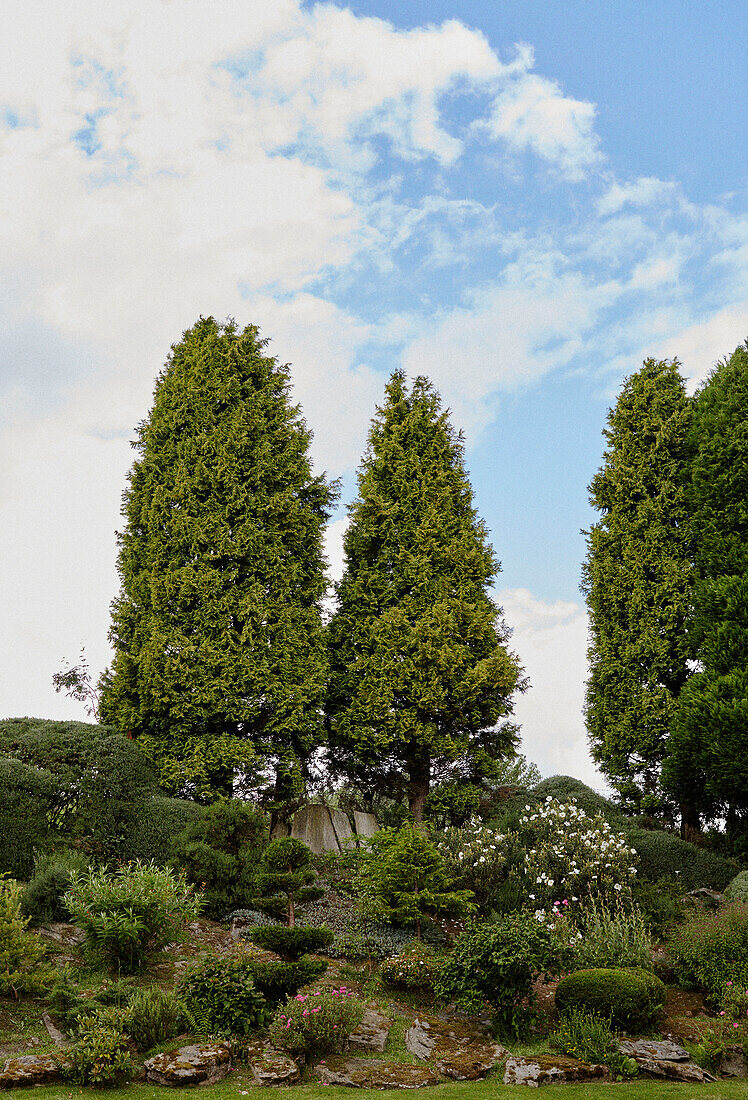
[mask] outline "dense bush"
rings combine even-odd
[[[639,877],[633,889],[633,901],[638,907],[653,938],[657,941],[664,939],[674,927],[685,919],[687,902],[677,884],[671,881],[661,880],[656,883]]]
[[[704,887],[722,891],[736,874],[737,866],[733,861],[683,840],[677,836],[660,830],[648,830],[635,828],[628,831],[628,840],[639,856],[639,871],[642,876],[652,881],[669,880],[677,883],[684,893],[695,888]]]
[[[98,871],[72,872],[70,889],[63,900],[73,919],[86,933],[86,949],[123,972],[131,973],[143,967],[155,953],[178,937],[184,922],[199,916],[201,900],[183,878],[169,870],[135,861],[111,872],[105,868]]]
[[[50,773],[9,756],[3,756],[0,742],[0,874],[6,873],[19,880],[26,881],[32,877],[34,865],[34,851],[44,846],[50,839],[50,817],[55,795],[55,783]]]
[[[502,888],[507,875],[508,864],[507,857],[508,842],[505,835],[481,824],[470,823],[460,828],[447,828],[437,838],[437,849],[444,861],[447,876],[458,888],[472,892],[481,914],[486,915],[498,907]]]
[[[620,1053],[616,1037],[607,1021],[598,1016],[576,1009],[572,1009],[561,1018],[557,1031],[550,1037],[549,1044],[552,1050],[591,1064],[607,1065],[615,1079],[635,1077],[638,1073],[638,1066],[634,1060]]]
[[[489,921],[476,923],[459,936],[452,955],[448,958],[436,981],[436,994],[441,1000],[455,1002],[457,1007],[469,1013],[480,1013],[486,1000],[492,1003],[496,1028],[501,1035],[521,1035],[529,1022],[533,993],[533,978],[540,972],[552,973],[557,968],[555,944],[551,930],[527,913],[515,913]]]
[[[278,960],[264,961],[252,960],[250,971],[255,985],[270,1005],[275,1005],[295,994],[304,986],[320,978],[327,969],[328,965],[325,961],[313,959],[305,956],[293,962]]]
[[[291,961],[296,961],[308,952],[315,952],[330,946],[334,938],[332,930],[323,927],[318,928],[307,925],[297,925],[292,928],[279,925],[262,927],[253,930],[250,937],[255,944],[263,949],[272,951]]]
[[[22,918],[20,906],[21,891],[17,881],[0,876],[0,996],[17,997],[22,994],[37,994],[43,991],[48,984],[51,976],[45,961],[44,946],[35,935],[26,931],[27,919]]]
[[[135,991],[131,979],[109,981],[103,980],[95,991],[81,987],[67,967],[56,970],[53,982],[46,996],[46,1002],[60,1027],[69,1034],[73,1035],[77,1034],[79,1024],[93,1015],[101,1018],[104,1009],[114,1007],[124,1011]]]
[[[435,984],[445,962],[444,956],[436,955],[432,949],[420,943],[411,945],[398,955],[384,960],[381,966],[381,976],[385,985],[392,988],[431,994],[435,993]]]
[[[62,1076],[76,1084],[102,1086],[111,1086],[120,1083],[132,1074],[133,1064],[126,1038],[119,1029],[94,1014],[80,1021],[76,1040],[66,1052],[65,1059],[60,1061]]]
[[[246,903],[254,892],[254,883],[263,850],[267,846],[268,828],[267,818],[256,808],[237,800],[222,799],[208,807],[180,833],[173,840],[171,854],[173,863],[184,871],[188,881],[200,886],[204,892],[206,912],[213,917],[222,917],[233,908]]]
[[[664,984],[650,972],[634,968],[627,969],[600,968],[577,971],[562,979],[557,988],[555,996],[556,1008],[564,1014],[576,1009],[611,1021],[611,1025],[630,1031],[646,1030],[653,1025],[660,1013],[665,1002],[666,992]]]
[[[177,835],[199,819],[206,812],[204,807],[192,801],[148,793],[140,799],[134,808],[132,825],[122,842],[122,860],[140,860],[144,862],[153,862],[161,866],[166,865],[171,856],[173,843]]]
[[[71,872],[85,870],[88,865],[88,859],[83,853],[63,848],[50,853],[37,856],[33,876],[22,896],[21,904],[24,915],[28,917],[32,926],[53,921],[66,921],[70,919],[70,914],[62,899],[69,889]]]
[[[177,1035],[190,1023],[184,1006],[174,993],[163,991],[156,987],[143,990],[137,990],[132,996],[122,1016],[122,1025],[125,1031],[133,1039],[139,1051],[147,1051],[156,1045]]]
[[[297,1057],[308,1059],[343,1049],[347,1039],[363,1017],[364,1003],[344,986],[326,993],[300,994],[290,999],[274,1015],[267,1035],[273,1046],[286,1051]]]
[[[634,967],[652,971],[652,940],[645,920],[640,910],[632,905],[611,909],[605,902],[593,899],[585,908],[577,920],[581,931],[573,946],[573,969]]]
[[[748,903],[725,903],[716,913],[700,913],[693,916],[673,932],[668,944],[668,952],[681,980],[698,983],[717,1004],[722,1000],[728,981],[748,987]]]
[[[727,901],[748,903],[748,870],[739,873],[733,878],[723,892]]]
[[[494,826],[501,831],[512,831],[528,805],[534,809],[545,803],[548,797],[560,802],[574,801],[590,818],[600,814],[614,829],[622,829],[626,827],[626,819],[619,807],[577,779],[563,775],[548,777],[535,785],[529,790],[524,790],[512,798],[499,805],[493,819]]]
[[[178,991],[197,1031],[204,1034],[244,1035],[262,1028],[267,1021],[268,1013],[266,1000],[256,987],[253,977],[253,962],[249,957],[206,954],[188,967],[180,979]]]

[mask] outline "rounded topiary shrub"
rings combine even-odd
[[[298,925],[292,928],[281,925],[260,927],[252,930],[250,938],[257,946],[275,953],[289,960],[296,961],[308,952],[315,952],[327,947],[333,942],[334,934],[332,930],[322,927],[318,928],[305,925]]]
[[[726,900],[737,902],[748,902],[748,870],[739,873],[729,883],[724,892]]]
[[[575,1009],[580,1009],[611,1021],[612,1025],[628,1031],[642,1031],[650,1027],[658,1017],[665,1002],[666,990],[661,980],[649,972],[638,968],[616,969],[600,969],[581,970],[570,974],[559,983],[555,997],[556,1008],[562,1013]]]

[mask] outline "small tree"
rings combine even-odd
[[[307,846],[295,838],[285,837],[271,841],[264,853],[257,879],[259,895],[253,902],[260,910],[285,921],[288,928],[295,927],[296,907],[322,898],[324,891],[315,884],[317,876],[311,866],[311,852]]]
[[[421,923],[424,916],[432,917],[440,914],[462,917],[474,908],[472,890],[455,890],[446,873],[444,860],[425,832],[408,824],[399,830],[381,830],[372,838],[359,881],[362,892],[374,913],[388,921],[415,927],[417,939],[421,939]]]

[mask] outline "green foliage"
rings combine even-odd
[[[695,447],[690,491],[695,531],[695,566],[696,582],[689,639],[698,668],[680,696],[665,773],[666,784],[676,798],[693,800],[701,814],[709,818],[726,813],[729,827],[734,814],[748,810],[748,750],[745,733],[748,716],[748,511],[744,505],[748,496],[748,343],[737,348],[730,358],[720,363],[695,398],[693,435]]]
[[[316,960],[305,956],[292,962],[280,960],[264,961],[252,960],[250,971],[255,985],[269,1003],[274,1005],[297,993],[299,989],[320,978],[328,968],[328,963],[322,960]]]
[[[411,825],[407,825],[398,830],[380,830],[371,840],[360,872],[359,883],[365,902],[373,914],[398,924],[415,927],[417,936],[421,939],[421,924],[423,917],[445,914],[461,917],[474,909],[470,890],[455,890],[447,875],[443,858],[424,831]]]
[[[748,990],[743,983],[728,980],[725,984],[722,997],[722,1007],[728,1019],[745,1021],[748,1014]]]
[[[717,1004],[722,1000],[728,980],[748,987],[748,904],[735,902],[725,904],[715,913],[697,913],[674,931],[668,943],[668,952],[682,980],[698,983]]]
[[[437,849],[444,862],[447,876],[458,888],[472,892],[481,915],[486,915],[499,907],[502,888],[507,877],[509,867],[507,857],[509,845],[504,835],[486,826],[472,822],[462,827],[447,828],[437,837]]]
[[[636,872],[636,854],[629,845],[626,834],[615,831],[601,815],[589,816],[573,801],[562,803],[547,795],[545,801],[535,808],[528,805],[519,821],[517,842],[524,855],[519,874],[526,896],[534,908],[545,909],[555,901],[603,893],[611,898],[628,895]]]
[[[338,606],[329,626],[331,666],[327,705],[331,734],[331,763],[337,771],[371,795],[383,792],[398,799],[406,792],[413,817],[420,822],[431,781],[479,748],[499,757],[512,749],[517,730],[509,721],[512,693],[524,687],[517,659],[505,649],[508,633],[489,591],[500,565],[489,545],[486,528],[477,515],[463,460],[463,445],[427,378],[417,378],[408,394],[403,372],[396,372],[387,384],[385,401],[373,423],[345,538],[346,570],[337,588]]]
[[[22,994],[39,994],[48,985],[50,974],[45,962],[44,946],[35,935],[26,931],[27,920],[22,917],[20,908],[21,890],[17,882],[0,875],[0,996],[9,996],[17,999]]]
[[[533,979],[540,972],[552,973],[557,967],[556,947],[551,932],[543,923],[526,913],[513,913],[493,920],[475,923],[458,937],[452,956],[448,958],[436,981],[436,994],[441,1000],[454,1003],[462,1010],[472,1014],[481,1012],[485,1001],[489,1001],[493,1008],[496,1028],[500,1035],[519,1037],[530,1023],[533,998]]]
[[[481,803],[481,792],[477,785],[458,780],[442,781],[442,782],[431,788],[426,799],[424,817],[434,828],[443,829],[449,826],[462,826],[477,814]]]
[[[590,614],[590,668],[585,709],[592,754],[625,805],[639,813],[657,811],[667,802],[659,777],[679,696],[689,676],[690,649],[686,628],[693,582],[691,517],[688,506],[688,482],[691,453],[689,439],[692,409],[677,362],[649,359],[625,382],[604,434],[608,444],[603,465],[590,484],[590,502],[602,515],[588,533],[588,556],[583,568],[583,586]]]
[[[66,1052],[66,1058],[60,1060],[62,1077],[76,1084],[108,1087],[120,1084],[132,1074],[133,1065],[126,1038],[120,1030],[96,1016],[92,1015],[80,1021],[76,1040]]]
[[[410,945],[401,954],[384,960],[381,966],[381,976],[385,985],[392,988],[431,994],[435,993],[435,984],[440,974],[445,961],[444,956],[436,955],[432,948],[419,943]]]
[[[253,978],[253,964],[250,958],[211,954],[205,954],[187,968],[179,981],[178,992],[199,1031],[217,1035],[244,1035],[263,1028],[267,1021],[268,1013],[266,1001],[255,985]]]
[[[34,852],[47,843],[50,835],[50,817],[55,795],[55,782],[49,772],[22,762],[14,757],[2,755],[5,748],[2,738],[2,727],[8,723],[0,723],[0,874],[6,873],[22,881],[28,881],[33,874]]]
[[[639,856],[639,867],[642,877],[655,882],[666,880],[677,884],[683,893],[701,886],[722,891],[733,877],[737,866],[733,861],[683,840],[674,834],[663,831],[634,828],[628,831],[628,840]]]
[[[6,754],[33,768],[42,769],[52,777],[53,790],[45,818],[56,832],[99,859],[111,859],[121,855],[128,834],[140,811],[140,799],[155,788],[155,776],[146,758],[136,745],[113,729],[91,724],[24,718],[0,721],[0,759]]]
[[[630,967],[652,970],[652,940],[644,915],[635,905],[629,905],[612,908],[604,901],[592,898],[586,906],[578,922],[582,937],[576,941],[573,950],[573,969],[581,969]]]
[[[274,761],[281,782],[274,795],[282,801],[286,781],[321,740],[320,704],[326,676],[320,603],[326,587],[322,549],[323,528],[337,491],[323,476],[312,475],[309,453],[311,434],[291,400],[288,368],[262,353],[266,343],[254,325],[240,331],[232,320],[223,324],[203,317],[175,344],[156,385],[150,416],[138,427],[137,455],[124,496],[125,528],[120,538],[121,593],[112,606],[113,667],[102,683],[101,716],[139,739],[157,766],[162,787],[207,801],[228,793],[239,772],[252,778],[259,763]]]
[[[545,802],[549,796],[560,802],[574,801],[590,818],[600,814],[611,826],[620,829],[624,828],[627,820],[620,807],[576,778],[565,775],[555,775],[539,781],[524,797],[524,803],[538,805]]]
[[[364,1002],[343,986],[324,993],[300,994],[290,999],[275,1013],[268,1031],[268,1038],[273,1046],[307,1060],[343,1049],[348,1037],[362,1019],[364,1011]]]
[[[137,990],[132,996],[122,1016],[122,1025],[125,1031],[134,1041],[139,1051],[148,1051],[153,1047],[179,1034],[190,1023],[182,1002],[171,991],[163,991],[156,987],[146,989]]]
[[[617,1041],[608,1021],[586,1011],[573,1008],[560,1019],[558,1028],[551,1036],[549,1042],[551,1049],[590,1064],[607,1065],[614,1079],[628,1079],[638,1075],[638,1066],[634,1059],[622,1055],[617,1048]]]
[[[741,902],[748,903],[748,870],[738,873],[729,883],[723,892],[726,900],[733,902]]]
[[[271,841],[263,853],[256,880],[259,896],[251,900],[257,908],[279,919],[284,918],[289,927],[294,927],[296,907],[321,898],[324,892],[316,883],[317,876],[312,867],[311,852],[307,846],[295,838],[285,837]]]
[[[334,938],[334,933],[331,929],[313,927],[306,925],[297,925],[292,928],[285,926],[268,926],[255,929],[251,934],[251,940],[261,948],[275,952],[290,961],[295,961],[308,952],[316,952],[330,946]]]
[[[88,867],[88,860],[82,852],[63,848],[47,854],[40,855],[36,860],[34,873],[22,896],[21,903],[22,912],[28,917],[32,926],[53,921],[66,921],[70,919],[70,913],[62,900],[70,885],[71,871],[82,871]]]
[[[86,933],[86,948],[113,966],[130,973],[144,967],[156,952],[177,938],[185,921],[196,918],[200,912],[201,900],[181,876],[167,869],[161,869],[152,864],[133,863],[124,865],[112,872],[105,869],[72,873],[70,889],[63,900],[73,919]]]
[[[67,1034],[76,1035],[80,1024],[92,1016],[102,1018],[105,1014],[105,1010],[113,1007],[123,1012],[135,991],[131,979],[109,981],[105,979],[99,984],[97,989],[93,991],[80,985],[69,968],[66,967],[56,970],[54,979],[45,999],[56,1021]]]
[[[184,872],[187,880],[200,887],[205,895],[205,910],[211,917],[222,917],[230,910],[246,901],[253,892],[254,882],[263,849],[267,843],[268,823],[264,815],[254,807],[236,800],[220,800],[205,809],[202,815],[191,823],[172,842],[172,861]]]
[[[151,795],[141,799],[135,808],[135,820],[122,845],[122,859],[127,860],[140,860],[144,862],[154,862],[160,866],[166,865],[170,858],[175,837],[190,825],[198,821],[204,812],[204,807],[190,800],[172,798],[160,795]]]
[[[556,1007],[563,1015],[575,1009],[594,1014],[611,1021],[612,1025],[630,1032],[645,1031],[655,1023],[665,1003],[666,991],[664,984],[651,972],[640,969],[596,968],[576,971],[561,980],[555,994]]]
[[[663,880],[656,882],[640,879],[636,882],[632,895],[632,899],[639,909],[654,940],[659,943],[669,934],[671,930],[685,918],[686,908],[686,901],[681,890],[676,883]]]

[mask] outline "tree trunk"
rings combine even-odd
[[[424,808],[430,785],[430,758],[427,752],[411,760],[409,768],[409,807],[415,822],[420,825],[423,820]]]
[[[685,840],[692,840],[701,834],[701,822],[699,813],[693,805],[689,803],[681,803],[679,807],[681,819],[681,837]]]

